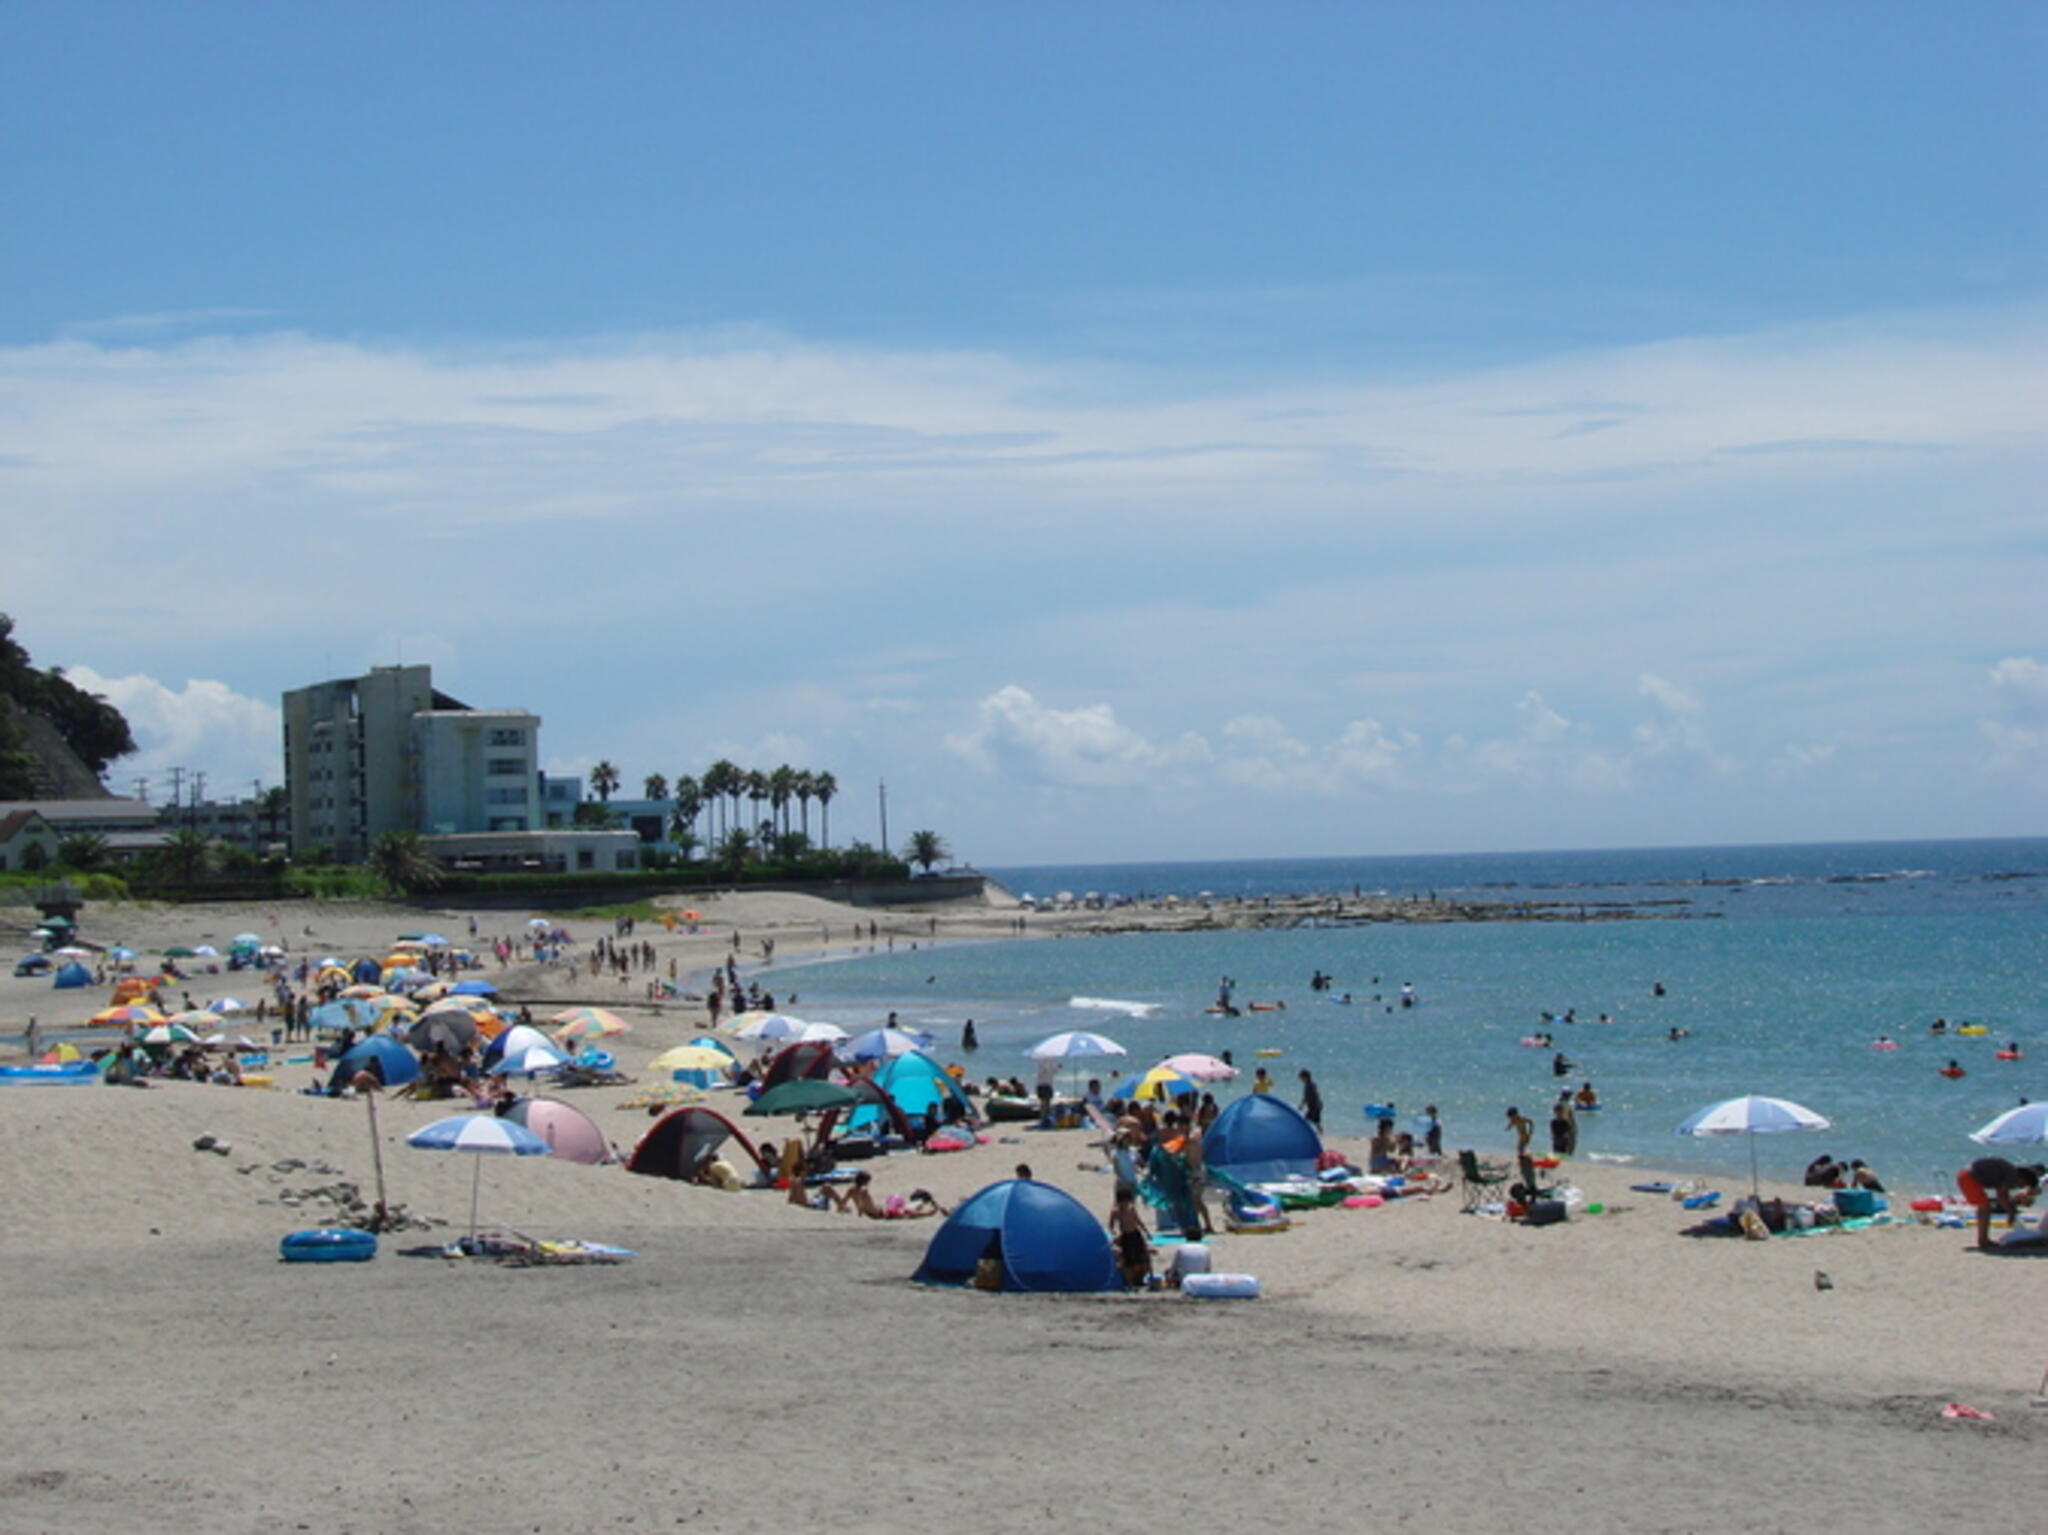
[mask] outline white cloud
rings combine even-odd
[[[176,689],[144,674],[107,678],[85,666],[66,667],[66,676],[79,687],[104,697],[122,712],[138,745],[136,753],[118,760],[108,771],[109,785],[126,794],[137,776],[151,779],[151,798],[161,804],[169,798],[171,767],[187,769],[188,796],[191,769],[206,772],[205,796],[221,800],[247,797],[257,779],[267,786],[281,782],[281,711],[278,705],[242,695],[218,680],[190,679]]]
[[[2028,655],[2003,658],[1990,669],[1989,680],[2005,716],[1980,721],[1980,729],[1991,747],[1990,769],[1995,772],[2016,774],[2035,781],[2048,781],[2048,666]]]
[[[1153,783],[1160,771],[1207,757],[1209,749],[1199,736],[1189,735],[1160,746],[1118,722],[1110,706],[1099,704],[1066,711],[1044,706],[1025,688],[1008,684],[981,700],[974,729],[946,737],[946,748],[978,766],[1048,783],[1090,787],[1137,787]]]
[[[1223,781],[1234,786],[1272,792],[1331,796],[1360,788],[1391,789],[1401,786],[1404,766],[1422,744],[1411,731],[1389,731],[1376,720],[1352,721],[1328,747],[1314,747],[1292,734],[1279,720],[1264,716],[1242,716],[1225,724],[1216,765]]]
[[[1990,669],[1990,683],[2007,698],[2028,707],[2048,707],[2048,665],[2033,657],[2016,656],[2004,658]]]

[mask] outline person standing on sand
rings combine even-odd
[[[1549,1126],[1553,1155],[1567,1157],[1574,1153],[1576,1145],[1576,1118],[1571,1096],[1568,1091],[1559,1094],[1552,1111]]]
[[[1533,1131],[1533,1123],[1514,1106],[1509,1106],[1506,1111],[1506,1124],[1515,1133],[1516,1142],[1515,1153],[1518,1159],[1527,1156]]]
[[[1319,1090],[1309,1070],[1303,1068],[1298,1074],[1302,1087],[1301,1110],[1304,1116],[1320,1133],[1322,1126],[1323,1103]]]
[[[1432,1103],[1424,1108],[1424,1143],[1427,1154],[1434,1158],[1440,1158],[1442,1154],[1442,1127],[1438,1107]]]

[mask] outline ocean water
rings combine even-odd
[[[1558,1087],[1592,1080],[1604,1107],[1581,1118],[1579,1153],[1731,1178],[1748,1175],[1747,1142],[1677,1138],[1674,1126],[1699,1107],[1747,1092],[1791,1098],[1830,1117],[1832,1131],[1756,1138],[1765,1173],[1794,1175],[1818,1152],[1865,1158],[1895,1190],[1929,1190],[1980,1150],[1966,1136],[2001,1110],[2048,1093],[2048,839],[1064,867],[989,871],[1015,894],[1247,898],[1354,891],[1636,910],[1642,919],[1297,927],[1279,931],[1125,935],[1015,943],[927,943],[805,967],[777,966],[771,983],[801,1016],[866,1027],[888,1012],[940,1034],[942,1057],[966,1059],[974,1075],[1031,1073],[1023,1051],[1058,1029],[1093,1028],[1128,1047],[1127,1072],[1177,1051],[1231,1052],[1244,1074],[1219,1094],[1242,1092],[1261,1063],[1292,1098],[1301,1068],[1315,1073],[1331,1131],[1368,1133],[1365,1104],[1393,1103],[1404,1128],[1427,1102],[1441,1108],[1447,1146],[1506,1149],[1505,1108],[1516,1104],[1543,1128]],[[1208,1014],[1223,975],[1235,978],[1237,1002],[1285,1004],[1232,1019]],[[1546,1028],[1576,1068],[1556,1078],[1550,1051],[1522,1043]],[[1931,1036],[1934,1018],[1985,1026],[1981,1036]],[[973,1058],[959,1055],[959,1028],[972,1017],[982,1046]],[[1335,977],[1331,994],[1310,990],[1315,970]],[[1939,1075],[1952,1058],[1965,1068],[1961,1080]],[[1398,1006],[1402,986],[1413,986],[1416,1006]],[[1994,1058],[2011,1041],[2023,1059]]]

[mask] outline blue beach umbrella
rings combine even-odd
[[[488,1113],[452,1116],[432,1123],[407,1136],[407,1144],[419,1149],[464,1152],[475,1156],[470,1217],[469,1243],[473,1246],[476,1233],[482,1157],[494,1155],[517,1156],[547,1156],[552,1149],[545,1139],[513,1120]]]
[[[458,982],[449,988],[452,994],[472,995],[488,997],[497,995],[498,989],[490,982],[478,979],[470,979]]]
[[[372,1035],[358,1042],[336,1060],[330,1082],[330,1091],[338,1093],[358,1071],[373,1069],[386,1088],[400,1087],[419,1078],[420,1072],[419,1061],[406,1047],[388,1036]]]

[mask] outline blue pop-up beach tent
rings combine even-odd
[[[1315,1127],[1295,1108],[1270,1094],[1255,1094],[1237,1100],[1221,1111],[1203,1139],[1204,1163],[1240,1183],[1270,1182],[1316,1175],[1322,1144]]]
[[[872,1080],[906,1118],[922,1118],[928,1129],[945,1120],[973,1120],[974,1106],[950,1074],[935,1059],[914,1050],[892,1058],[874,1073]],[[848,1120],[848,1129],[861,1130],[878,1126],[886,1116],[880,1105],[867,1105],[853,1111]],[[949,1103],[952,1112],[942,1112]]]
[[[955,1209],[935,1235],[913,1279],[927,1284],[973,1285],[983,1258],[995,1257],[1000,1263],[1000,1288],[1009,1291],[1055,1292],[1096,1292],[1123,1289],[1106,1229],[1080,1202],[1061,1189],[1034,1180],[1005,1180],[984,1188]]]
[[[405,1046],[387,1036],[375,1035],[359,1041],[335,1062],[328,1093],[335,1095],[348,1086],[356,1073],[371,1069],[388,1089],[411,1083],[421,1075],[418,1060]]]
[[[55,989],[74,989],[89,986],[91,982],[91,972],[75,960],[65,963],[55,974],[52,984]]]

